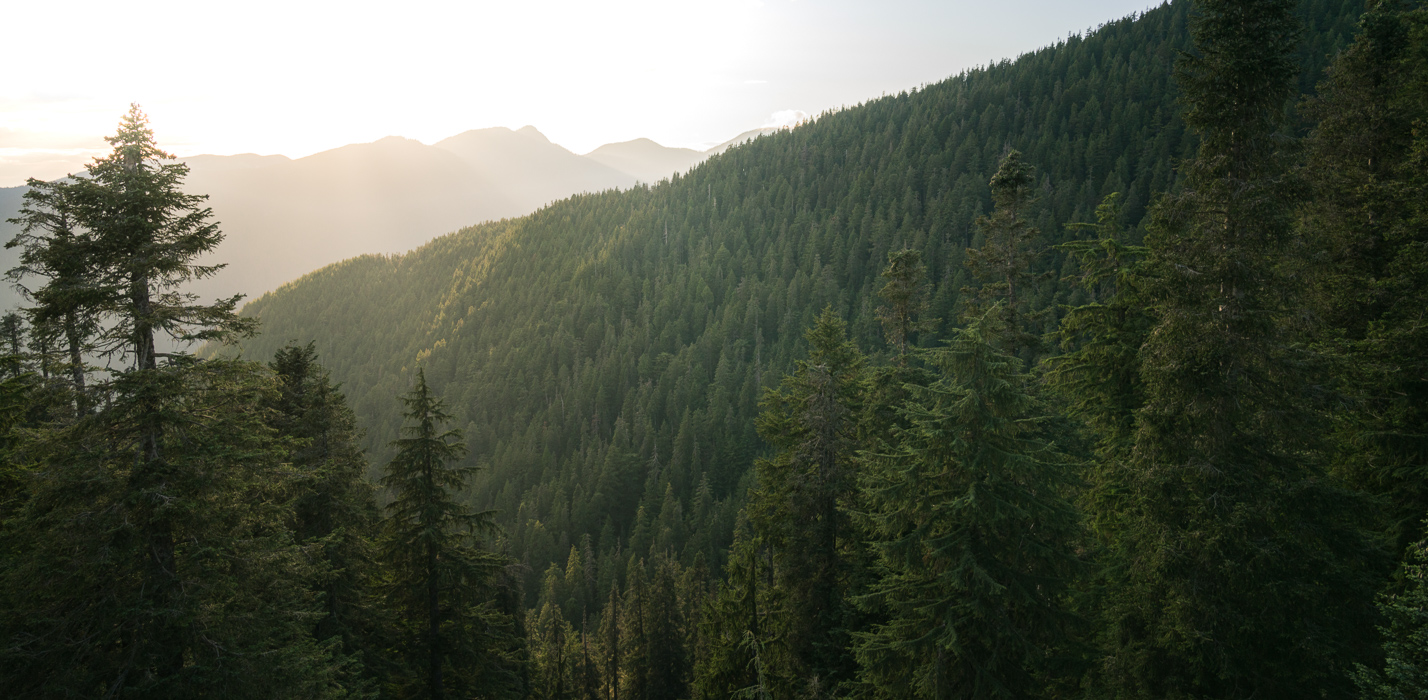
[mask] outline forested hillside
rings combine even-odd
[[[965,250],[983,244],[972,222],[990,210],[989,178],[1008,149],[1018,149],[1037,172],[1038,273],[1032,307],[1045,310],[1038,331],[1056,329],[1062,304],[1084,301],[1058,278],[1072,270],[1055,244],[1077,237],[1064,224],[1091,220],[1103,196],[1123,192],[1122,225],[1136,230],[1155,194],[1174,187],[1176,163],[1192,154],[1196,143],[1181,119],[1171,67],[1188,45],[1189,3],[1175,2],[1104,26],[1091,34],[904,94],[885,97],[737,147],[663,186],[571,198],[524,218],[465,229],[406,255],[361,257],[323,269],[249,304],[243,313],[262,319],[264,333],[243,345],[246,356],[262,360],[289,340],[312,341],[353,404],[375,463],[381,463],[401,421],[392,397],[407,389],[418,367],[452,404],[486,469],[475,492],[477,505],[498,509],[513,552],[540,572],[588,538],[602,559],[658,542],[689,560],[699,550],[711,564],[722,561],[756,456],[766,449],[753,430],[759,397],[806,352],[802,333],[827,304],[847,320],[852,339],[869,353],[886,351],[874,310],[889,250],[921,249],[933,284],[932,313],[943,325],[916,340],[932,347],[956,321],[961,288],[974,283],[964,263]],[[1307,25],[1300,82],[1312,85],[1333,50],[1346,44],[1363,3],[1354,0],[1316,0],[1300,8]]]
[[[1004,698],[1420,698],[1428,679],[1428,7],[1420,0],[1336,3],[1287,0],[1199,0],[1171,3],[1022,57],[760,137],[665,183],[562,200],[529,216],[464,229],[403,256],[363,256],[315,272],[236,311],[238,296],[205,305],[185,291],[223,235],[135,104],[85,178],[35,184],[21,197],[10,280],[30,283],[32,306],[0,318],[0,692],[7,697],[497,698],[557,700]],[[202,357],[162,351],[159,338],[212,342]]]

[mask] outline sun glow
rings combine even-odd
[[[24,3],[6,10],[10,31],[0,57],[12,69],[0,91],[0,187],[18,184],[27,176],[51,178],[83,167],[131,101],[144,105],[164,146],[178,153],[280,153],[297,157],[346,144],[399,135],[429,143],[475,127],[535,125],[553,141],[581,154],[608,142],[647,137],[666,145],[703,148],[798,110],[813,114],[944,78],[960,69],[1053,42],[1069,27],[1141,8],[1146,0],[1101,0],[1073,9],[1042,0],[1001,3],[994,11],[961,1],[868,3],[773,0],[660,0],[409,3],[398,9],[348,3],[259,0],[241,3],[146,2],[110,3],[85,0],[77,3]],[[1014,31],[1005,17],[1019,16]]]

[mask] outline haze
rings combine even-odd
[[[737,0],[475,3],[414,2],[380,9],[348,3],[257,0],[241,3],[141,2],[23,3],[7,7],[7,41],[0,44],[0,60],[12,68],[0,90],[0,187],[19,185],[26,177],[53,178],[83,168],[132,101],[145,106],[162,145],[179,154],[281,153],[293,158],[397,134],[429,144],[473,128],[534,125],[555,143],[581,154],[607,143],[649,138],[663,145],[702,150],[744,131],[937,81],[970,67],[1054,43],[1072,27],[1084,28],[1146,8],[1147,0],[882,1]]]

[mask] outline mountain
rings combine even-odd
[[[637,181],[654,184],[677,173],[681,174],[713,154],[690,149],[665,147],[649,139],[642,138],[629,141],[604,145],[588,153],[584,157],[633,176]]]
[[[637,182],[654,182],[685,171],[707,157],[768,130],[753,130],[705,152],[664,147],[647,139],[607,145],[583,157],[553,143],[531,125],[515,130],[500,127],[467,131],[431,145],[393,136],[369,144],[354,144],[293,160],[281,155],[199,155],[182,158],[191,170],[184,189],[191,193],[206,194],[227,239],[207,261],[227,263],[227,268],[212,278],[195,282],[190,289],[204,297],[262,294],[317,268],[358,255],[400,253],[471,223],[520,216],[576,193],[632,188]],[[17,230],[5,221],[17,214],[25,188],[0,188],[0,240],[9,241]],[[22,302],[18,294],[7,284],[0,289],[0,308],[14,308]],[[15,265],[17,251],[0,249],[0,268],[7,270]]]
[[[982,244],[973,222],[991,208],[987,181],[1007,149],[1019,149],[1036,168],[1040,194],[1033,217],[1042,234],[1034,306],[1047,312],[1044,330],[1055,328],[1060,303],[1081,303],[1058,280],[1067,273],[1065,254],[1051,247],[1078,235],[1064,224],[1092,220],[1096,206],[1111,192],[1123,193],[1125,225],[1137,227],[1154,195],[1176,186],[1175,163],[1193,153],[1197,143],[1181,122],[1171,65],[1188,46],[1189,2],[1172,2],[1024,56],[963,73],[922,89],[885,97],[732,147],[667,182],[565,199],[526,217],[472,226],[400,256],[366,256],[316,271],[249,304],[244,313],[261,319],[266,332],[240,348],[250,358],[265,359],[287,340],[312,341],[353,404],[375,464],[383,463],[401,420],[398,401],[419,366],[459,418],[484,469],[472,496],[477,506],[498,509],[513,551],[539,573],[588,536],[602,559],[657,544],[689,561],[697,553],[713,564],[722,560],[749,482],[751,461],[765,449],[753,430],[759,397],[805,353],[803,333],[826,305],[843,315],[856,342],[869,353],[884,351],[875,312],[888,253],[908,246],[922,250],[934,288],[931,311],[947,328],[958,317],[960,289],[973,283],[963,263],[966,248]],[[1302,70],[1320,76],[1328,54],[1348,41],[1358,11],[1353,3],[1319,0],[1301,8],[1317,33]],[[918,342],[935,346],[939,335],[927,332]]]
[[[731,139],[708,149],[705,153],[709,155],[714,155],[725,151],[732,147],[746,143],[761,136],[773,134],[786,129],[786,127],[763,127],[746,131]]]
[[[628,174],[582,157],[552,143],[534,127],[527,126],[515,131],[502,127],[468,131],[435,143],[433,147],[454,154],[477,173],[495,183],[502,193],[525,212],[578,192],[597,192],[609,189],[627,188],[635,184],[635,178]]]

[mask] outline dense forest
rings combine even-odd
[[[237,297],[206,305],[181,290],[219,270],[196,263],[222,236],[135,108],[85,178],[29,185],[15,240],[28,306],[4,318],[0,397],[0,687],[11,697],[1014,698],[1179,698],[1428,697],[1428,481],[1428,326],[1428,6],[1409,0],[1186,0],[1163,5],[1033,53],[834,113],[729,150],[669,182],[565,199],[526,217],[468,227],[402,256],[365,256],[320,270],[238,309]],[[199,356],[155,351],[161,335],[210,343]]]

